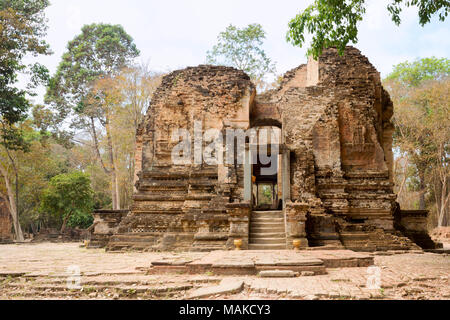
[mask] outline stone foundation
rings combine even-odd
[[[397,210],[395,214],[395,220],[396,228],[402,232],[406,236],[417,244],[424,249],[438,249],[443,247],[443,245],[432,240],[428,232],[427,225],[427,220],[429,212],[426,210]]]
[[[96,210],[93,214],[94,218],[94,222],[92,227],[92,231],[88,238],[89,243],[88,248],[102,248],[106,247],[112,235],[118,231],[118,227],[123,217],[124,217],[130,212],[127,210]]]

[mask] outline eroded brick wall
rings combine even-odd
[[[245,73],[234,68],[203,65],[176,71],[164,77],[160,86],[155,93],[144,121],[137,132],[136,163],[136,187],[132,212],[123,221],[119,227],[119,233],[132,235],[126,239],[145,238],[147,242],[144,246],[163,249],[178,248],[189,249],[193,246],[216,246],[223,249],[228,237],[229,227],[226,204],[243,199],[243,165],[226,165],[212,166],[205,163],[198,165],[194,163],[183,165],[172,163],[172,151],[180,141],[172,141],[172,134],[178,129],[186,129],[194,139],[194,127],[200,124],[202,136],[208,129],[217,129],[223,132],[228,129],[247,129],[249,125],[249,114],[255,95],[255,87]],[[116,236],[117,243],[116,247],[120,247],[121,237]],[[202,150],[210,143],[205,141]]]

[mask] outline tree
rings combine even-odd
[[[271,73],[275,73],[275,65],[261,47],[266,36],[265,32],[260,24],[251,24],[244,28],[238,28],[232,25],[228,26],[225,31],[219,34],[217,41],[212,50],[207,52],[207,63],[221,65],[231,66],[244,71],[258,84],[263,80],[264,76]]]
[[[72,151],[64,146],[59,144],[48,132],[43,132],[36,129],[34,119],[28,119],[20,124],[20,129],[23,131],[25,140],[29,143],[29,151],[25,152],[18,150],[12,153],[17,163],[19,174],[19,187],[20,201],[18,207],[18,212],[21,218],[21,225],[23,229],[35,234],[43,228],[59,226],[59,222],[51,217],[40,214],[39,210],[41,199],[43,192],[48,186],[51,178],[60,174],[69,172],[73,167],[70,162],[72,155]]]
[[[135,160],[136,134],[138,127],[142,122],[154,92],[160,84],[162,76],[160,74],[151,72],[145,64],[122,70],[121,74],[114,79],[115,85],[110,87],[119,90],[122,103],[114,106],[112,111],[110,131],[115,149],[117,174],[120,187],[120,202],[123,208],[127,208],[131,205],[131,201],[134,190],[135,176]]]
[[[118,75],[123,68],[129,65],[140,54],[133,40],[120,25],[96,24],[83,26],[81,35],[69,42],[67,51],[64,55],[56,73],[50,81],[46,96],[46,102],[50,103],[59,113],[59,122],[73,114],[72,127],[79,130],[87,130],[92,137],[94,150],[105,172],[111,176],[111,190],[113,209],[120,209],[120,203],[118,191],[116,166],[114,160],[114,149],[110,135],[110,106],[119,102],[120,96],[109,96],[109,101],[104,100],[106,96],[102,91],[111,83],[111,79]],[[107,151],[108,155],[108,163],[103,162],[99,141],[99,125],[105,130],[108,138]]]
[[[343,54],[345,48],[348,43],[358,43],[358,23],[363,20],[366,12],[366,0],[315,0],[313,4],[308,7],[289,22],[289,29],[287,35],[287,41],[296,46],[302,47],[305,43],[305,33],[313,34],[312,44],[308,50],[308,54],[316,58],[322,54],[323,49],[334,46],[338,48],[339,53]],[[400,15],[404,7],[409,7],[413,6],[418,7],[419,22],[422,27],[428,23],[434,15],[438,15],[440,21],[445,21],[450,9],[450,1],[446,0],[392,0],[387,9],[396,25],[401,23]]]
[[[405,88],[418,87],[423,82],[427,80],[442,80],[450,75],[450,60],[445,58],[438,58],[433,57],[429,58],[425,58],[410,62],[407,61],[399,64],[393,67],[393,71],[386,77],[385,81],[388,84],[393,81]]]
[[[0,144],[6,149],[6,158],[1,158],[0,173],[3,177],[7,192],[1,195],[5,200],[12,216],[17,241],[23,241],[23,235],[20,225],[18,212],[19,186],[17,165],[11,153],[15,150],[27,150],[27,146],[20,131],[15,124],[25,119],[30,106],[26,96],[34,94],[33,89],[39,84],[47,80],[48,72],[46,68],[38,63],[27,65],[23,62],[25,55],[47,55],[51,53],[48,44],[42,39],[45,35],[47,29],[44,11],[49,4],[48,0],[1,0],[0,5]],[[29,81],[25,90],[15,87],[20,72],[29,76]],[[9,165],[14,172],[14,178],[9,177]],[[12,184],[15,179],[15,188]]]
[[[427,205],[426,194],[429,194],[436,206],[437,220],[439,226],[449,222],[449,182],[450,176],[449,167],[450,129],[448,125],[450,118],[450,60],[444,58],[439,59],[433,57],[418,60],[411,63],[407,62],[395,66],[393,71],[384,81],[384,85],[390,93],[393,101],[395,110],[393,119],[395,127],[394,144],[407,159],[413,170],[405,171],[404,179],[409,179],[411,187],[419,192],[419,209],[425,209]]]
[[[91,186],[90,177],[85,173],[77,171],[53,177],[50,181],[49,186],[44,192],[41,201],[41,212],[47,213],[56,217],[60,220],[61,224],[60,232],[63,233],[67,225],[74,227],[76,226],[85,227],[89,226],[92,222],[92,217],[91,213],[93,209],[93,192]]]

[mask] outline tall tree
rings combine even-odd
[[[25,119],[30,106],[26,96],[34,94],[33,89],[38,85],[47,80],[48,72],[46,68],[38,63],[28,65],[23,62],[26,55],[38,56],[50,54],[49,46],[43,39],[47,29],[44,11],[49,4],[48,0],[1,0],[0,5],[0,144],[6,149],[6,156],[0,159],[0,172],[6,186],[7,194],[1,194],[7,203],[12,216],[17,241],[23,241],[23,235],[20,225],[18,211],[19,191],[18,170],[16,161],[10,153],[15,150],[26,150],[27,146],[20,130],[14,125]],[[18,77],[20,73],[29,75],[29,81],[25,90],[16,87]],[[13,178],[9,177],[10,171],[7,167],[11,167],[13,174]]]
[[[41,227],[50,227],[55,226],[48,223],[47,217],[39,215],[39,209],[40,201],[43,190],[47,187],[50,179],[55,176],[69,171],[69,160],[71,156],[70,150],[61,145],[49,134],[36,129],[33,119],[28,119],[18,124],[18,128],[23,132],[24,139],[29,146],[27,152],[20,150],[9,151],[17,165],[19,180],[19,188],[20,200],[17,206],[17,210],[20,217],[21,226],[26,230],[35,233]],[[6,149],[2,145],[0,148],[0,157],[7,158]],[[13,177],[14,173],[10,165],[7,171]],[[7,193],[3,186],[0,186],[1,192]]]
[[[139,51],[136,47],[133,40],[120,25],[98,24],[92,24],[82,27],[82,33],[70,42],[55,75],[50,81],[46,97],[46,102],[51,103],[58,112],[60,121],[72,115],[72,128],[88,131],[92,138],[93,147],[104,170],[111,178],[111,190],[113,209],[120,209],[120,203],[118,191],[114,149],[110,135],[110,109],[103,106],[120,102],[115,100],[118,96],[108,102],[104,100],[105,96],[102,91],[110,80],[120,73],[123,68],[129,65],[139,55]],[[105,163],[102,159],[102,151],[99,144],[99,126],[105,130],[108,138],[107,150],[109,162]],[[97,83],[100,79],[102,84]]]
[[[426,209],[426,193],[433,198],[436,205],[438,225],[442,225],[448,221],[449,207],[449,182],[450,176],[449,165],[450,117],[450,98],[448,93],[450,88],[450,60],[444,58],[438,59],[433,57],[421,59],[413,62],[406,62],[395,66],[393,72],[384,80],[384,84],[390,93],[394,103],[395,112],[393,120],[396,129],[394,137],[394,144],[402,153],[406,154],[408,163],[412,165],[415,170],[408,172],[411,182],[417,181],[415,188],[419,193],[419,209]]]
[[[228,26],[225,31],[220,33],[217,40],[217,44],[211,50],[207,52],[207,63],[221,65],[231,66],[244,71],[258,84],[262,82],[265,75],[276,72],[275,65],[266,54],[262,47],[266,34],[260,24],[251,24],[244,28],[239,28],[232,25]]]
[[[107,113],[110,120],[108,127],[99,132],[98,139],[100,150],[108,150],[108,144],[112,144],[116,174],[115,181],[119,191],[120,204],[122,208],[128,208],[131,204],[134,182],[135,148],[136,131],[146,112],[153,94],[160,82],[161,75],[150,71],[146,65],[139,65],[123,69],[119,74],[112,78],[97,80],[91,90],[98,95],[93,95],[91,104]],[[108,196],[109,192],[110,178],[104,171],[95,151],[92,140],[88,137],[80,137],[72,151],[72,166],[82,168],[90,174],[95,195],[95,202],[96,208],[108,208],[111,204],[111,200]],[[101,152],[102,161],[106,164],[110,162],[109,153]]]
[[[301,47],[305,44],[305,35],[308,33],[313,35],[312,42],[308,50],[308,54],[316,58],[321,55],[323,49],[334,46],[338,48],[340,55],[344,52],[345,48],[348,43],[358,43],[358,23],[363,20],[366,12],[366,0],[315,0],[313,4],[308,7],[289,22],[289,29],[287,35],[287,40],[294,45]],[[404,7],[418,7],[419,22],[421,26],[428,24],[434,15],[438,15],[440,21],[444,21],[450,10],[450,1],[446,0],[392,0],[387,9],[393,21],[398,26],[401,22],[400,15]]]
[[[120,185],[120,201],[124,208],[129,207],[134,190],[135,158],[135,150],[136,134],[138,127],[141,123],[149,105],[153,94],[159,85],[161,80],[161,75],[150,71],[146,65],[142,65],[129,68],[123,70],[120,75],[114,78],[115,85],[110,87],[111,89],[116,88],[119,92],[122,98],[122,103],[116,105],[112,108],[111,127],[111,135],[116,151],[116,163],[118,175],[118,181]]]

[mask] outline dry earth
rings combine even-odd
[[[351,268],[327,269],[327,275],[305,276],[290,278],[261,278],[257,276],[221,276],[208,273],[193,275],[179,273],[171,274],[146,274],[151,261],[176,257],[180,259],[198,259],[204,257],[207,253],[108,253],[103,250],[87,250],[76,244],[39,243],[41,244],[0,245],[0,300],[17,299],[184,299],[193,298],[199,292],[207,292],[210,299],[399,299],[450,299],[450,258],[447,254],[413,253],[382,255],[375,255],[375,265],[381,269],[381,289],[367,289],[366,284],[369,276],[367,268]],[[78,266],[81,272],[80,289],[68,289],[68,280],[72,280],[66,270],[71,266]]]

